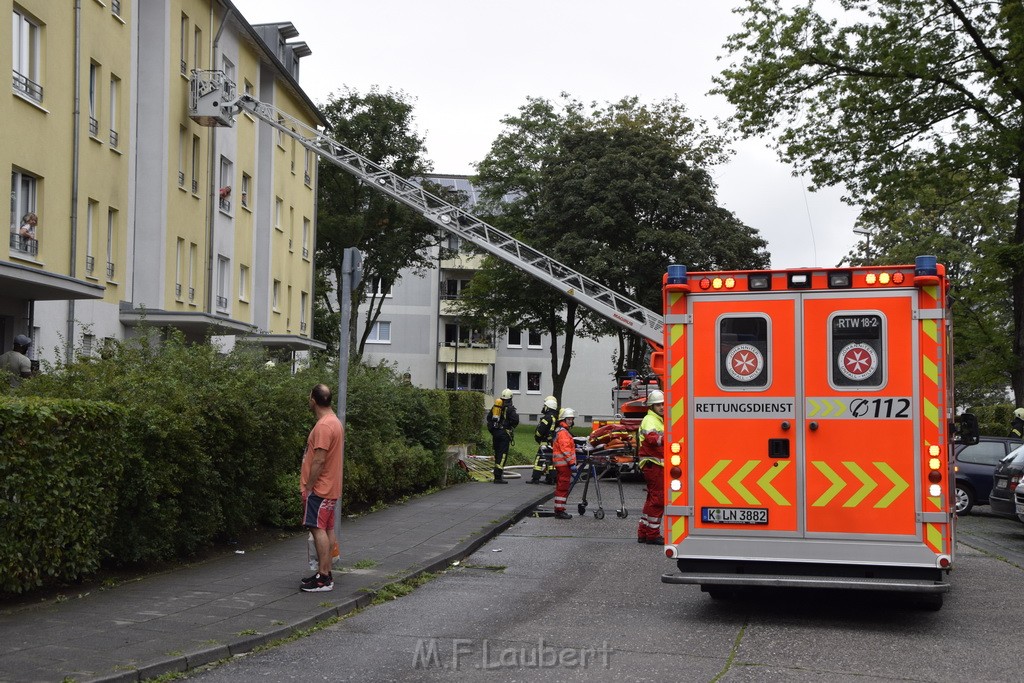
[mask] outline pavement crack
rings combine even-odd
[[[721,671],[711,679],[711,683],[715,683],[723,678],[730,670],[737,655],[745,633],[745,631],[749,624],[749,617],[746,617],[735,638],[732,646]]]

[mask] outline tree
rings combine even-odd
[[[478,179],[497,226],[592,278],[654,310],[660,310],[660,279],[669,262],[685,257],[690,265],[752,267],[767,263],[763,240],[714,203],[714,187],[709,175],[692,162],[713,163],[726,157],[721,139],[708,134],[703,124],[688,117],[683,106],[674,100],[644,106],[634,97],[587,111],[582,104],[564,95],[560,106],[544,99],[530,98],[517,115],[504,118],[505,128],[478,169]],[[596,336],[620,329],[547,286],[491,261],[473,279],[461,303],[468,314],[507,326],[527,326],[549,332],[554,394],[559,398],[570,367],[575,336]],[[623,332],[617,357],[620,372],[625,363],[640,368],[646,348],[634,334]],[[561,355],[558,348],[559,336],[564,340]]]
[[[416,272],[432,265],[424,250],[436,242],[437,231],[430,222],[411,209],[366,186],[354,176],[329,163],[320,167],[318,190],[317,268],[333,275],[333,283],[341,282],[344,249],[357,246],[363,254],[363,279],[352,293],[351,347],[353,356],[361,358],[367,337],[379,317],[385,294],[393,287],[402,268],[410,268]],[[333,96],[321,109],[330,126],[330,137],[404,178],[419,177],[430,170],[423,139],[414,133],[413,105],[403,92],[380,92],[374,87],[365,95],[348,88]],[[339,291],[335,288],[318,287],[317,294],[325,321],[337,315]],[[337,333],[317,327],[317,340],[336,344]],[[357,341],[356,334],[360,304],[364,302],[364,332]]]
[[[1003,379],[1011,385],[1018,404],[1024,401],[1024,84],[1024,4],[1019,0],[967,4],[957,0],[839,0],[839,20],[819,14],[813,3],[785,10],[779,0],[748,0],[739,11],[744,17],[743,29],[725,43],[733,61],[716,80],[716,93],[724,94],[737,109],[733,121],[741,136],[763,136],[775,132],[780,157],[811,178],[815,187],[845,184],[850,203],[869,203],[877,210],[876,217],[891,219],[910,195],[921,219],[929,211],[933,220],[920,222],[906,237],[939,227],[949,236],[956,224],[936,223],[934,216],[951,216],[942,206],[979,207],[988,199],[1011,210],[997,215],[971,210],[964,215],[988,220],[987,256],[1000,272],[998,278],[981,277],[974,260],[964,261],[962,276],[972,272],[978,288],[1004,280],[1009,306],[1010,353],[1001,354]],[[997,319],[982,326],[995,333],[1000,327]],[[878,224],[879,237],[889,228]]]

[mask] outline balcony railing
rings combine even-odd
[[[121,5],[120,0],[112,0],[111,4],[112,12],[115,16],[120,16],[121,10]]]
[[[43,96],[43,88],[40,84],[36,83],[27,77],[15,71],[13,73],[13,86],[14,90],[23,94],[37,102],[42,102]]]
[[[178,185],[183,188],[185,185],[185,174],[183,171],[179,171],[178,174]]]
[[[119,137],[119,133],[111,128],[110,133],[110,146],[114,148],[118,147]]]
[[[195,297],[195,291],[194,287],[189,287],[188,290],[188,297],[190,302],[194,301]]]
[[[176,283],[175,286],[175,295],[176,299],[180,299],[182,294],[182,286],[180,283]]]
[[[94,137],[98,135],[98,120],[90,115],[89,120],[89,134]]]
[[[305,172],[304,175],[304,181],[306,185],[310,185],[311,183],[311,176],[309,172]]]
[[[198,181],[197,179],[193,179],[191,185],[191,190],[193,194],[197,194],[198,192]]]
[[[115,274],[115,264],[112,262],[107,262],[106,267],[106,275],[108,279],[112,279]]]
[[[85,265],[86,271],[89,275],[94,272],[95,258],[92,256],[87,255],[85,261]]]
[[[180,73],[183,75],[187,75],[188,72],[186,60],[182,59],[180,61]]]
[[[227,297],[221,296],[216,296],[216,302],[217,308],[222,310],[226,310],[228,305],[228,301]]]
[[[231,200],[226,197],[221,197],[219,200],[219,206],[222,211],[226,212],[230,212],[231,208]]]
[[[309,251],[308,247],[303,247],[302,252],[302,257],[304,258],[308,258],[309,256]]]
[[[35,257],[38,252],[38,242],[36,239],[24,237],[16,233],[12,233],[10,237],[10,244],[11,250],[23,254],[29,255]]]
[[[304,333],[307,329],[307,323],[303,321],[304,322],[300,322],[300,332]]]

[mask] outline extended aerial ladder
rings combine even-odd
[[[236,85],[219,70],[192,71],[188,116],[203,126],[232,127],[237,113],[247,112],[284,134],[294,139],[305,148],[349,173],[386,195],[416,210],[426,219],[490,254],[526,272],[622,327],[638,334],[659,352],[663,345],[663,316],[650,310],[523,243],[455,205],[429,192],[419,185],[401,177],[328,137],[323,132],[268,104],[259,101],[245,93],[237,94]]]

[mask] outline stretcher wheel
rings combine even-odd
[[[595,519],[596,519],[600,520],[604,518],[605,514],[603,510],[603,509],[599,508],[593,512]]]
[[[628,512],[629,511],[624,508],[616,511],[617,518],[624,519],[628,517]]]
[[[578,512],[580,515],[584,515],[586,511],[587,506],[583,503],[579,503],[577,508]]]

